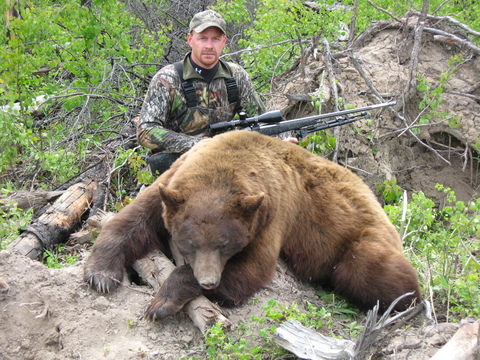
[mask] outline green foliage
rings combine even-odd
[[[0,154],[0,175],[20,164],[25,173],[34,173],[37,181],[47,180],[59,184],[86,167],[85,156],[98,148],[99,144],[123,125],[118,119],[129,110],[127,103],[136,98],[144,98],[143,79],[156,71],[156,67],[149,65],[136,66],[140,63],[150,64],[161,58],[163,51],[162,45],[168,41],[163,32],[152,32],[126,9],[124,3],[113,0],[96,1],[92,7],[81,6],[79,2],[41,0],[33,3],[20,2],[21,19],[13,18],[8,27],[10,36],[0,37],[0,66],[2,73],[0,92],[0,105],[10,105],[10,110],[0,111],[0,148],[7,149]],[[42,101],[34,101],[40,95],[48,99],[39,110],[33,111],[35,105]],[[38,121],[45,117],[49,119],[48,125]],[[19,106],[20,110],[12,109],[14,103]]]
[[[327,130],[324,130],[315,132],[304,138],[299,141],[299,144],[314,154],[320,155],[327,151],[333,151],[336,146],[336,138],[329,134]],[[319,115],[322,113],[322,109],[324,94],[319,94],[318,96],[312,97],[311,105],[315,108]]]
[[[246,335],[251,335],[251,331],[243,324],[238,324],[240,325],[238,329],[239,337],[233,336],[227,336],[224,329],[222,327],[221,323],[217,323],[217,324],[208,329],[204,337],[205,341],[206,350],[205,352],[209,359],[231,359],[246,360],[253,359],[258,360],[262,359],[262,348],[257,346],[250,348],[247,343]],[[242,334],[243,332],[243,336],[239,335]]]
[[[112,0],[104,0],[97,3],[95,9],[83,6],[78,2],[58,2],[44,1],[21,9],[22,19],[13,19],[8,28],[12,35],[2,46],[0,62],[4,70],[3,77],[9,99],[23,101],[23,105],[28,106],[33,96],[41,94],[54,94],[63,90],[67,82],[61,79],[62,71],[66,70],[74,77],[73,86],[83,90],[99,84],[105,79],[105,75],[116,65],[133,63],[140,60],[150,62],[163,54],[152,43],[158,38],[158,34],[152,34],[145,31],[135,34],[130,30],[141,25],[139,21],[126,11],[122,3]],[[53,70],[41,76],[31,75],[46,65]],[[136,46],[132,47],[134,36]],[[54,24],[46,27],[45,24]]]
[[[239,26],[244,29],[238,44],[241,48],[257,49],[252,52],[248,51],[242,52],[242,58],[251,76],[260,83],[268,82],[273,75],[280,73],[290,66],[300,53],[301,48],[298,43],[299,34],[303,39],[313,36],[325,37],[329,39],[336,39],[342,31],[341,26],[342,21],[347,21],[347,13],[337,10],[328,10],[334,1],[317,2],[318,11],[314,11],[305,6],[303,2],[298,0],[260,0],[253,3],[246,0],[218,2],[214,9],[224,16],[227,22]]]
[[[57,245],[53,250],[49,250],[45,249],[43,256],[43,259],[46,266],[50,268],[63,268],[63,267],[76,264],[78,261],[78,254],[68,254],[64,245]]]
[[[0,201],[0,250],[4,250],[11,242],[19,236],[21,231],[26,229],[30,223],[33,213],[33,209],[24,210],[17,207],[17,203],[13,202],[5,202],[1,200]],[[2,188],[1,191],[3,195],[8,195],[9,191],[8,188]]]
[[[270,319],[280,323],[287,320],[292,319],[296,320],[308,327],[313,327],[318,329],[324,326],[331,327],[331,313],[324,308],[316,309],[311,303],[307,303],[309,311],[308,313],[301,313],[296,302],[288,306],[278,304],[275,300],[271,299],[266,306],[264,306],[265,313],[264,315],[266,319]],[[254,317],[251,319],[260,323],[260,324],[264,323],[265,319],[261,317]]]
[[[150,172],[146,167],[146,161],[144,160],[147,149],[129,149],[125,150],[119,147],[118,151],[117,156],[114,163],[116,168],[120,168],[127,164],[131,176],[135,177],[139,182],[144,184],[148,184],[153,183],[154,179]]]
[[[390,205],[385,206],[385,210],[394,224],[400,229],[404,243],[406,256],[410,259],[419,273],[423,294],[428,297],[434,304],[443,304],[447,310],[447,318],[457,319],[468,316],[478,317],[480,313],[480,305],[478,301],[480,294],[478,283],[480,272],[480,263],[476,255],[480,246],[480,198],[467,204],[457,200],[453,191],[438,184],[436,189],[445,195],[442,205],[437,206],[421,192],[412,193],[412,199],[408,204]]]
[[[438,0],[429,0],[429,13],[438,16],[452,16],[457,20],[469,25],[473,29],[480,30],[480,6],[478,2],[467,0],[450,1]],[[392,18],[387,14],[377,9],[365,1],[359,1],[357,20],[357,33],[364,31],[373,21],[384,20],[389,20]],[[380,0],[371,0],[376,6],[385,10],[391,14],[399,18],[403,17],[408,11],[414,9],[420,11],[422,10],[423,0],[400,1]],[[353,6],[354,0],[343,0],[341,4]]]
[[[451,58],[448,63],[449,67],[447,71],[441,73],[439,81],[434,88],[429,84],[427,79],[420,74],[417,77],[418,84],[416,89],[420,91],[422,98],[419,104],[419,108],[421,111],[418,118],[418,124],[422,125],[425,124],[429,124],[432,120],[439,121],[449,118],[449,123],[451,127],[457,127],[458,117],[452,117],[446,112],[438,112],[438,106],[442,104],[443,100],[442,96],[447,83],[451,79],[452,75],[459,70],[454,65],[463,61],[463,57],[460,55],[456,55]],[[421,131],[417,128],[413,128],[413,132],[417,134]]]
[[[391,180],[384,180],[383,184],[378,183],[376,186],[377,191],[379,191],[382,195],[386,204],[392,203],[396,203],[401,200],[401,199],[403,192],[401,188],[397,185],[397,181],[395,177]]]
[[[334,151],[336,144],[336,138],[328,133],[326,129],[321,131],[315,132],[304,138],[299,142],[300,145],[308,150],[314,154],[320,155],[326,151]]]

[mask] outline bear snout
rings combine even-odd
[[[220,279],[216,278],[212,276],[209,276],[198,279],[198,281],[201,287],[207,290],[211,290],[215,288],[219,285]]]
[[[194,258],[192,260],[191,265],[194,271],[194,275],[197,281],[202,288],[206,290],[211,290],[216,288],[220,283],[221,278],[223,269],[223,263],[220,255],[218,251],[206,250],[201,251],[197,251]]]

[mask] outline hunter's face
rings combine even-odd
[[[204,68],[209,69],[213,68],[218,63],[219,57],[222,53],[227,39],[224,33],[218,27],[210,27],[199,33],[192,32],[187,35],[188,43],[192,50],[192,60],[198,65]]]

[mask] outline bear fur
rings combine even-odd
[[[162,319],[179,311],[184,304],[202,294],[224,305],[239,305],[269,283],[275,275],[277,258],[282,257],[291,270],[302,280],[329,287],[361,308],[368,309],[379,303],[383,311],[398,297],[408,292],[414,292],[396,305],[395,310],[403,310],[421,298],[416,271],[403,255],[400,237],[371,190],[361,179],[345,168],[311,153],[297,145],[250,131],[232,131],[202,141],[181,157],[134,201],[123,209],[104,226],[86,263],[84,280],[97,290],[107,292],[113,289],[123,278],[124,269],[156,248],[175,257],[177,268],[161,286],[145,313],[147,320]]]

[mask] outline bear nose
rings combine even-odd
[[[216,288],[218,285],[218,280],[213,277],[204,277],[199,280],[199,283],[202,288],[209,290]]]

